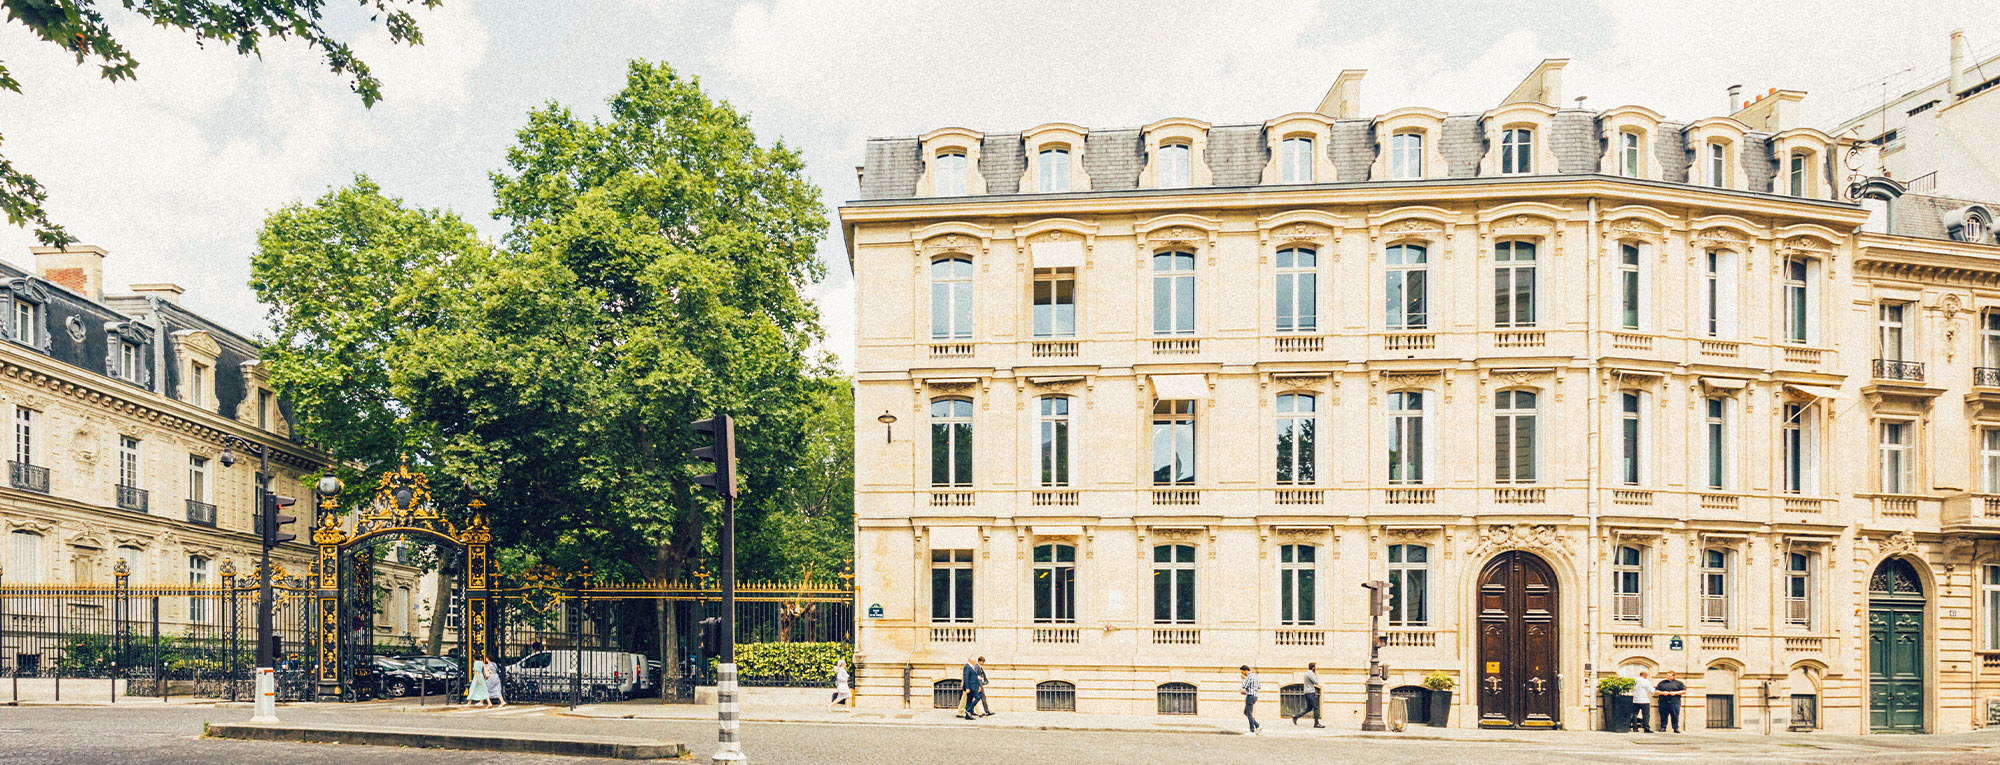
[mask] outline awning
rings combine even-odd
[[[977,549],[979,542],[979,526],[948,526],[946,527],[929,527],[926,534],[929,549],[935,550],[944,549],[948,550]]]
[[[1205,375],[1199,374],[1179,374],[1177,375],[1153,375],[1149,377],[1154,393],[1154,397],[1159,400],[1193,400],[1207,397],[1208,387]]]
[[[1817,399],[1837,399],[1839,391],[1834,388],[1820,386],[1796,384],[1785,384],[1786,389],[1802,396]]]
[[[1036,269],[1061,268],[1081,268],[1083,264],[1084,247],[1080,239],[1060,241],[1032,243],[1030,249],[1033,265]]]
[[[1031,533],[1035,537],[1082,536],[1082,526],[1045,526],[1037,525],[1030,527]]]
[[[1706,377],[1701,377],[1700,381],[1701,385],[1712,390],[1741,390],[1747,386],[1748,381],[1740,378]]]

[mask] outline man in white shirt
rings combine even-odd
[[[1648,671],[1640,670],[1631,693],[1634,711],[1634,721],[1640,730],[1652,733],[1649,722],[1649,714],[1653,688]]]

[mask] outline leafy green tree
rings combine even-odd
[[[324,28],[326,0],[121,0],[122,8],[153,24],[192,33],[198,46],[216,43],[234,48],[239,54],[255,55],[266,38],[296,38],[322,51],[324,60],[333,73],[351,75],[353,89],[369,107],[382,97],[379,82],[346,44]],[[39,39],[73,53],[77,63],[95,62],[103,78],[114,82],[137,77],[139,63],[115,37],[97,0],[0,0],[9,21],[20,23]],[[0,210],[12,226],[34,225],[37,239],[52,247],[74,241],[64,228],[52,221],[44,208],[46,189],[0,154]],[[370,11],[369,23],[382,22],[394,43],[421,45],[421,32],[406,8],[439,6],[443,0],[359,0],[358,4]],[[0,60],[0,89],[20,93],[21,85]]]

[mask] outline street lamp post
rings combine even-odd
[[[223,438],[224,448],[219,460],[225,468],[232,467],[236,460],[232,447],[240,446],[255,453],[259,460],[256,517],[260,519],[257,531],[260,539],[259,594],[257,613],[257,644],[255,686],[255,708],[251,723],[276,723],[274,659],[271,643],[273,631],[273,608],[272,569],[269,544],[264,542],[271,537],[265,527],[272,523],[271,512],[266,496],[268,489],[264,484],[269,474],[268,466],[269,448],[262,443],[254,443],[237,436],[225,434]]]
[[[1362,731],[1387,731],[1384,693],[1387,676],[1387,667],[1380,662],[1380,649],[1384,638],[1380,634],[1380,619],[1388,609],[1389,583],[1374,579],[1361,585],[1370,591],[1369,665],[1366,683],[1366,696],[1365,713]]]

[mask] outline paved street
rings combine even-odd
[[[1153,763],[1167,761],[1207,763],[1293,762],[1331,759],[1368,762],[1538,763],[1772,762],[1971,763],[2000,759],[2000,732],[1928,737],[1779,736],[1768,738],[1748,734],[1614,737],[1590,733],[1504,734],[1485,740],[1387,740],[1338,729],[1316,732],[1277,724],[1259,738],[1198,733],[1119,733],[1061,730],[1021,730],[916,724],[751,723],[745,726],[746,749],[753,763],[867,763],[871,765],[950,764],[981,762],[1076,763]],[[601,762],[574,758],[306,744],[274,744],[200,739],[204,722],[246,720],[248,709],[134,704],[111,707],[0,707],[0,734],[6,742],[5,761],[28,763],[162,763],[381,762],[406,763]],[[381,705],[288,707],[281,711],[286,722],[548,732],[679,739],[704,758],[713,748],[714,726],[709,721],[588,719],[557,715],[549,708],[523,707],[465,712],[405,711]]]

